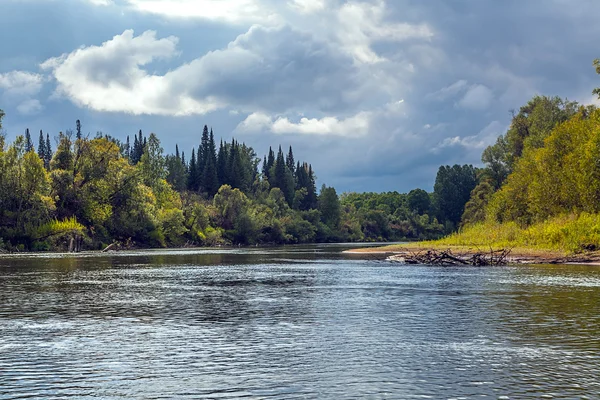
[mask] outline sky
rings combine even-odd
[[[6,112],[2,127],[10,140],[30,128],[36,144],[40,129],[52,136],[73,128],[77,119],[81,120],[83,132],[93,137],[99,131],[123,140],[139,131],[157,134],[166,153],[174,153],[176,143],[188,156],[199,143],[203,125],[212,126],[217,140],[234,138],[253,147],[261,158],[271,146],[293,147],[295,158],[313,164],[319,183],[336,187],[339,192],[432,190],[439,165],[466,164],[481,165],[481,151],[509,128],[510,115],[535,94],[560,96],[586,104],[596,102],[591,93],[600,83],[591,62],[598,56],[600,2],[593,0],[353,0],[0,0],[0,108]]]

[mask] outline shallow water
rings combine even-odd
[[[0,257],[0,398],[240,398],[396,398],[403,399],[446,398],[597,398],[600,391],[600,267],[572,266],[537,266],[494,268],[449,268],[401,265],[340,254],[341,245],[268,249],[159,251],[105,255]]]

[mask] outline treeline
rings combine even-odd
[[[112,243],[137,247],[276,244],[347,241],[382,241],[439,237],[444,231],[444,225],[438,224],[431,194],[421,190],[405,194],[394,193],[378,194],[345,194],[339,197],[335,189],[324,185],[317,192],[315,172],[309,163],[296,161],[291,147],[284,153],[280,146],[276,153],[271,147],[261,161],[252,147],[233,139],[216,145],[214,133],[205,126],[197,147],[191,150],[189,158],[176,146],[175,153],[166,155],[156,134],[145,136],[141,131],[123,141],[101,133],[92,138],[82,134],[81,121],[76,121],[75,131],[68,130],[51,140],[50,134],[40,131],[36,146],[28,130],[8,145],[0,134],[0,250],[57,250],[100,249]]]

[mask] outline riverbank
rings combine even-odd
[[[399,258],[411,256],[429,251],[450,251],[459,257],[466,258],[479,254],[488,254],[492,251],[497,251],[505,249],[498,247],[486,247],[464,246],[437,244],[434,242],[423,242],[421,243],[411,243],[369,248],[353,249],[345,251],[344,253],[364,256],[368,255],[378,259],[386,259],[390,257]],[[506,259],[509,264],[577,264],[600,265],[600,251],[576,253],[569,253],[560,251],[525,248],[512,248],[509,255]]]

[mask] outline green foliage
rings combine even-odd
[[[557,126],[546,139],[542,148],[526,148],[522,158],[516,163],[514,171],[509,177],[505,186],[493,196],[488,208],[489,219],[501,222],[514,221],[522,225],[538,222],[565,212],[584,212],[596,213],[600,211],[600,164],[597,156],[600,149],[600,111],[595,110],[588,114],[580,113],[569,120]]]
[[[80,224],[75,217],[71,217],[60,221],[56,219],[51,220],[48,222],[37,227],[35,234],[36,234],[35,240],[40,240],[48,238],[54,236],[70,234],[71,235],[84,235],[86,229],[84,225]]]
[[[477,174],[475,168],[471,165],[456,165],[452,166],[441,166],[438,171],[435,182],[433,196],[435,205],[437,212],[438,220],[444,223],[451,232],[459,223],[467,202],[468,202],[472,191],[478,183]]]
[[[584,213],[578,214],[562,214],[528,226],[521,226],[515,222],[495,223],[490,221],[473,225],[466,228],[441,240],[435,242],[435,245],[480,247],[484,249],[492,248],[526,248],[574,253],[586,250],[600,250],[600,214]]]

